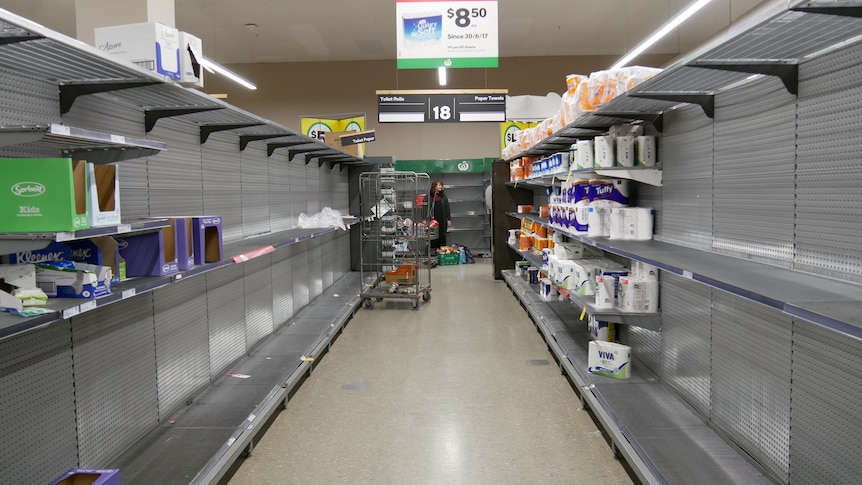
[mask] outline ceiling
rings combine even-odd
[[[176,27],[202,38],[205,56],[223,64],[270,62],[297,62],[394,59],[396,50],[395,0],[174,0]],[[655,30],[691,1],[684,0],[499,0],[499,57],[515,57],[589,55],[622,55]],[[727,27],[730,23],[761,2],[757,0],[714,0],[710,4],[648,51],[652,54],[683,54],[695,48]],[[0,0],[0,7],[75,38],[75,0]]]

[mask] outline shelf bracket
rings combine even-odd
[[[4,36],[0,37],[0,45],[9,45],[27,41],[34,40],[42,39],[45,37],[43,36],[27,32],[29,33],[22,35],[12,35]]]
[[[659,112],[598,112],[594,115],[599,116],[623,119],[645,121],[650,123],[655,127],[658,132],[663,132],[663,113]]]
[[[714,99],[715,93],[709,92],[678,92],[674,91],[670,92],[658,91],[644,91],[642,92],[631,92],[627,94],[630,96],[642,98],[694,104],[700,105],[705,114],[710,118],[714,118]]]
[[[791,8],[788,10],[809,13],[814,13],[849,17],[862,18],[862,6],[857,2],[849,2],[853,5],[832,4],[816,1],[811,1]]]
[[[188,108],[153,108],[145,110],[145,131],[148,133],[153,130],[158,120],[165,118],[216,110],[225,108],[219,107],[190,107]]]
[[[278,148],[283,148],[290,147],[307,144],[309,143],[305,141],[296,141],[294,142],[277,142],[267,143],[267,153],[270,158]]]
[[[288,161],[292,161],[297,155],[304,154],[313,154],[310,156],[306,156],[305,159],[307,165],[312,158],[318,158],[312,153],[328,150],[328,148],[320,147],[321,148],[300,149],[296,149],[288,150]]]
[[[200,125],[200,143],[201,145],[205,144],[211,134],[218,132],[251,127],[263,125],[265,123],[253,123],[248,123],[205,124]]]
[[[62,83],[59,85],[61,114],[69,113],[77,98],[84,95],[94,94],[141,87],[159,84],[159,81],[149,80],[141,80],[137,81],[113,82],[78,82]]]
[[[285,134],[276,134],[254,135],[240,135],[239,139],[240,141],[240,152],[244,151],[250,142],[289,136],[286,132]]]
[[[798,61],[793,59],[780,59],[776,60],[770,59],[702,59],[694,62],[691,66],[718,70],[775,76],[780,79],[789,93],[794,95],[798,95]]]

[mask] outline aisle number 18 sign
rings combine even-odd
[[[404,91],[377,91],[378,103],[378,123],[433,123],[466,122],[503,122],[506,116],[506,100],[507,90],[444,90],[436,91],[414,90]]]
[[[498,13],[496,0],[445,1],[423,0],[396,0],[397,64],[398,69],[415,69],[444,67],[459,68],[498,68]]]

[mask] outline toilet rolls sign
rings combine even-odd
[[[498,68],[498,12],[496,0],[439,1],[429,0],[396,0],[397,64],[397,69],[431,69],[440,67],[461,68]]]
[[[407,91],[377,91],[378,103],[378,123],[442,123],[475,122],[501,122],[506,120],[506,99],[507,90],[444,90],[438,91],[411,90]]]

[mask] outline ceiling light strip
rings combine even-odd
[[[249,89],[253,90],[257,89],[256,85],[224,67],[206,58],[202,58],[200,64],[206,69],[211,72],[215,72],[220,74]]]
[[[671,19],[644,41],[619,60],[610,68],[611,70],[618,69],[625,66],[635,58],[659,40],[681,24],[695,13],[713,0],[696,0]]]

